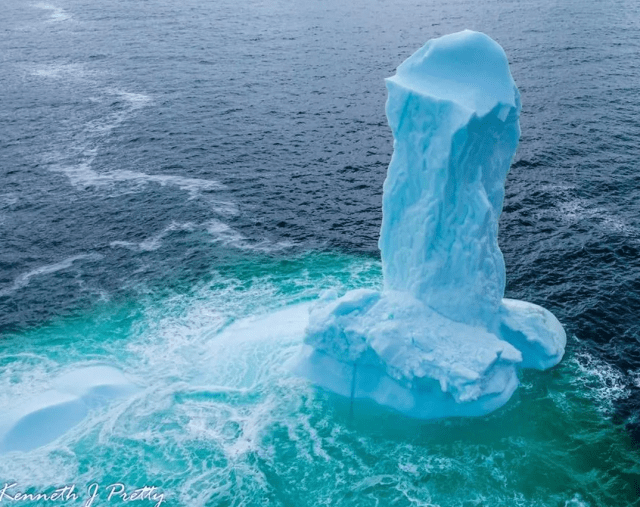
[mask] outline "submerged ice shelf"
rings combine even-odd
[[[88,366],[77,366],[64,374],[54,379],[50,388],[25,399],[16,400],[15,405],[0,413],[0,454],[12,451],[27,451],[46,445],[65,433],[80,422],[88,415],[90,410],[104,405],[112,400],[133,394],[138,388],[119,369],[106,365],[90,365]]]
[[[497,43],[484,34],[466,30],[430,41],[399,66],[396,75],[386,80],[388,92],[386,112],[394,138],[394,151],[383,189],[383,219],[379,241],[385,286],[382,291],[354,290],[340,297],[330,290],[311,308],[304,349],[295,370],[320,386],[345,396],[370,399],[415,418],[483,415],[505,404],[518,386],[517,368],[546,369],[560,362],[567,339],[561,324],[550,312],[534,304],[504,298],[505,265],[498,243],[498,221],[503,205],[505,179],[519,141],[520,96],[510,72],[506,55]]]

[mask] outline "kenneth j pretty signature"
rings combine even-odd
[[[160,507],[165,500],[165,495],[160,489],[154,486],[145,486],[128,491],[124,483],[114,483],[102,488],[99,483],[95,482],[87,485],[87,495],[81,495],[74,484],[68,485],[39,492],[21,492],[18,483],[5,483],[0,492],[0,503],[44,501],[53,502],[71,502],[82,501],[82,507],[92,507],[97,499],[104,498],[108,501],[116,501],[127,502],[140,501],[155,502],[153,507]]]

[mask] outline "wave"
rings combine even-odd
[[[593,355],[585,350],[577,352],[570,361],[577,367],[577,373],[572,380],[575,391],[593,400],[600,412],[606,415],[613,414],[616,402],[629,397],[631,393],[630,388],[634,381],[632,377],[627,375],[621,370],[615,366]]]

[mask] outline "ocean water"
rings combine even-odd
[[[28,452],[0,455],[0,486],[9,481],[36,492],[60,485],[123,482],[129,487],[158,486],[171,506],[640,506],[640,256],[640,4],[635,0],[452,0],[323,0],[112,1],[62,0],[46,3],[4,0],[0,24],[0,412],[49,387],[52,378],[78,365],[109,364],[119,367],[141,387],[135,395],[91,411],[87,418],[50,444]],[[522,95],[521,141],[508,181],[499,237],[507,268],[507,296],[542,304],[556,315],[569,333],[566,359],[552,371],[523,373],[519,390],[505,407],[483,418],[417,422],[364,403],[353,406],[290,375],[286,365],[300,343],[282,324],[326,288],[377,287],[382,283],[377,241],[380,224],[382,184],[392,151],[392,139],[384,114],[384,77],[428,39],[466,28],[486,32],[504,47]],[[270,340],[242,321],[269,314]]]

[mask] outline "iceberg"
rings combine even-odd
[[[429,41],[397,68],[396,74],[385,81],[388,92],[386,112],[394,138],[394,150],[383,189],[383,218],[379,240],[384,282],[382,291],[357,289],[340,296],[334,291],[327,291],[311,306],[302,352],[294,369],[317,385],[344,396],[369,399],[412,417],[428,419],[455,416],[481,416],[505,404],[518,386],[518,368],[546,369],[558,363],[564,354],[567,334],[552,313],[534,304],[504,298],[505,265],[498,243],[498,221],[503,205],[505,180],[519,141],[520,97],[502,47],[485,34],[467,30]]]

